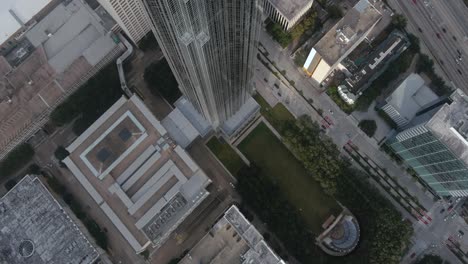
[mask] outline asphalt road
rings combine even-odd
[[[422,42],[427,49],[429,54],[433,57],[435,62],[442,71],[448,84],[451,84],[468,94],[468,66],[467,62],[468,46],[468,7],[465,6],[462,0],[407,0],[403,1],[399,0],[389,0],[389,4],[398,12],[406,16],[408,20],[407,30],[419,37]],[[461,62],[459,59],[461,55]]]

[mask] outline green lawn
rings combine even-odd
[[[331,213],[337,216],[341,209],[335,199],[325,194],[317,182],[314,181],[307,173],[302,165],[283,144],[280,140],[278,140],[265,124],[261,123],[242,141],[238,147],[246,156],[251,161],[261,168],[262,173],[274,181],[284,192],[286,196],[302,213],[312,232],[317,234],[322,231],[321,226]]]
[[[262,96],[258,94],[257,93],[254,97],[254,98],[258,103],[261,107],[261,114],[267,119],[269,123],[273,125],[277,131],[281,133],[282,127],[281,129],[281,124],[285,121],[293,121],[296,119],[282,103],[280,103],[276,104],[272,109],[270,106]]]
[[[245,164],[235,151],[232,149],[230,145],[225,142],[221,142],[218,138],[213,137],[207,142],[207,146],[231,173],[234,177],[237,173]]]

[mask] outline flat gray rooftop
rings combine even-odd
[[[266,0],[268,1],[284,16],[289,20],[293,19],[296,15],[298,13],[302,11],[305,7],[313,1],[311,0]]]
[[[211,230],[179,263],[180,264],[206,263],[215,264],[286,264],[283,260],[277,256],[264,240],[260,233],[257,230],[243,215],[236,206],[231,206],[225,213],[223,218],[220,219]]]
[[[435,136],[442,142],[459,158],[464,161],[467,166],[468,164],[468,97],[460,90],[456,90],[452,96],[453,103],[443,105],[429,121],[425,125],[428,129],[432,131]]]
[[[377,24],[377,23],[382,17],[381,13],[374,8],[367,0],[360,0],[352,9],[348,10],[345,16],[333,27],[322,38],[314,47],[316,50],[327,64],[333,65],[341,60],[345,57],[363,40],[370,29]]]
[[[17,264],[33,263],[38,264],[83,264],[92,263],[98,258],[98,254],[75,224],[43,185],[38,178],[28,175],[0,200],[0,263]]]
[[[392,105],[399,113],[400,115],[404,116],[407,120],[411,120],[416,114],[419,111],[425,106],[430,103],[438,99],[438,97],[430,88],[426,86],[423,79],[417,74],[413,73],[408,76],[397,88],[386,100],[388,104]]]

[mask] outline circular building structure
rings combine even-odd
[[[27,258],[31,257],[33,255],[35,248],[33,242],[30,240],[23,240],[20,244],[18,248],[19,253],[22,257]]]
[[[348,254],[353,251],[356,247],[359,241],[360,235],[360,228],[358,223],[354,216],[350,214],[350,212],[345,209],[326,230],[317,238],[317,242],[320,247],[327,253],[334,256],[343,256]]]

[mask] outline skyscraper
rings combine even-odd
[[[139,1],[133,0],[98,0],[99,4],[110,14],[120,27],[134,43],[138,43],[147,33],[151,31],[150,23],[148,17],[146,16],[143,4]]]
[[[413,126],[399,133],[387,142],[394,152],[400,156],[408,166],[410,166],[418,175],[423,180],[435,191],[442,196],[468,196],[468,97],[459,90],[457,90],[452,96],[450,104],[444,104],[440,108],[436,108],[418,117],[415,117],[416,121]]]
[[[178,82],[180,89],[198,111],[216,128],[237,112],[250,96],[253,89],[252,79],[254,70],[253,65],[256,53],[258,33],[261,19],[261,5],[258,0],[143,0],[152,22],[153,31]]]

